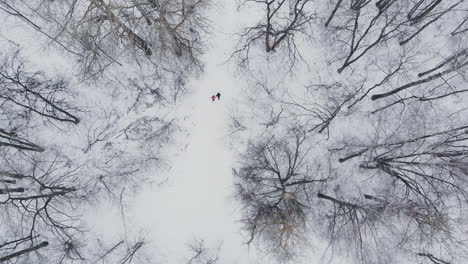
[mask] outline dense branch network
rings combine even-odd
[[[255,95],[254,111],[244,110],[260,124],[239,123],[241,119],[236,117],[237,137],[245,136],[236,172],[239,200],[244,207],[243,219],[249,243],[256,240],[272,253],[281,248],[284,256],[319,236],[332,250],[332,254],[349,255],[360,263],[391,263],[405,259],[419,263],[464,263],[467,245],[463,234],[468,228],[466,221],[467,213],[468,132],[466,120],[467,48],[467,5],[465,1],[415,0],[407,1],[385,0],[333,0],[324,2],[309,1],[302,12],[310,20],[300,28],[284,26],[293,38],[302,34],[313,37],[304,42],[297,41],[293,50],[282,41],[285,48],[278,57],[300,53],[307,67],[285,68],[283,60],[274,60],[271,47],[270,21],[287,8],[274,1],[252,1],[263,15],[262,22],[248,27],[240,37],[241,43],[234,55],[243,63],[253,51],[270,57],[260,65],[245,69],[255,73],[253,91],[248,96]],[[280,154],[290,151],[297,141],[292,137],[284,137],[278,142],[274,140],[292,127],[301,130],[305,139],[298,149],[313,149],[314,154],[304,155],[302,162],[318,169],[311,174],[320,175],[319,182],[299,181],[297,188],[282,190],[281,183],[292,164]],[[282,239],[286,235],[274,224],[285,215],[294,216],[297,211],[286,211],[283,192],[300,204],[300,224],[290,219],[292,230],[302,230],[293,246],[287,247]],[[269,73],[258,72],[257,67],[272,69]],[[309,225],[316,226],[318,230],[306,230]]]

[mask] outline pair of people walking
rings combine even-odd
[[[220,99],[221,94],[219,92],[215,95],[212,95],[211,97],[212,101],[215,101],[216,97],[217,97],[219,101]]]

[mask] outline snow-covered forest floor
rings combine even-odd
[[[468,6],[464,0],[369,0],[256,0],[234,1],[193,0],[103,0],[25,1],[0,0],[0,251],[0,263],[186,263],[190,264],[337,263],[414,263],[449,264],[465,263],[468,257],[468,135],[467,75],[468,57]],[[219,91],[221,100],[210,100]]]

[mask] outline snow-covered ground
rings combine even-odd
[[[135,194],[124,193],[133,199],[125,205],[124,223],[119,207],[103,205],[89,212],[90,228],[110,241],[119,241],[123,235],[134,238],[142,237],[146,243],[146,251],[154,256],[153,263],[184,264],[194,254],[187,245],[197,239],[205,241],[206,248],[215,249],[220,246],[220,263],[227,264],[273,263],[268,255],[260,251],[254,244],[249,247],[245,244],[247,238],[239,222],[242,217],[239,212],[239,205],[233,197],[233,180],[232,169],[235,165],[236,149],[229,137],[231,111],[237,107],[249,107],[248,103],[238,106],[240,96],[245,92],[247,84],[236,78],[234,66],[227,61],[234,48],[238,37],[234,35],[251,17],[244,11],[245,17],[238,17],[235,1],[221,1],[211,10],[212,30],[211,38],[206,41],[205,72],[196,80],[192,80],[188,85],[189,94],[183,97],[176,108],[178,120],[183,130],[177,138],[174,146],[165,156],[169,170],[157,170],[147,176],[154,183],[145,185]],[[41,47],[31,45],[25,52],[32,62],[51,72],[61,67],[64,71],[71,71],[63,58],[55,57],[42,66],[41,61],[46,55]],[[320,254],[313,254],[323,250],[317,248],[304,249],[302,261],[297,259],[293,263],[324,263]],[[222,99],[212,102],[210,97],[219,91]],[[9,33],[12,29],[2,28],[2,35]],[[283,76],[271,76],[273,80],[280,80]],[[268,68],[255,70],[269,72]],[[334,259],[334,263],[340,263],[339,259]]]
[[[184,98],[178,109],[182,116],[186,116],[183,126],[187,130],[188,138],[179,139],[181,153],[176,153],[176,158],[170,160],[171,169],[166,176],[154,175],[158,179],[168,179],[164,183],[146,188],[135,198],[132,210],[127,214],[133,216],[131,222],[146,231],[148,238],[152,240],[155,252],[167,263],[184,263],[192,254],[186,245],[196,239],[205,240],[205,246],[213,249],[221,245],[220,263],[259,263],[260,259],[254,248],[249,249],[244,243],[246,239],[242,235],[238,221],[240,217],[237,204],[232,195],[233,191],[232,172],[234,154],[229,144],[228,134],[230,118],[229,112],[244,84],[235,79],[230,68],[226,62],[235,38],[232,33],[238,20],[235,15],[234,3],[226,3],[214,7],[212,19],[215,25],[204,61],[206,62],[205,74],[189,84],[191,94]],[[211,101],[210,97],[218,92],[221,92],[221,100]]]
[[[158,263],[178,264],[184,263],[195,254],[187,245],[195,240],[203,240],[212,253],[220,246],[219,263],[228,264],[263,264],[275,262],[270,255],[264,252],[253,243],[249,246],[244,243],[248,240],[247,234],[242,232],[240,208],[233,196],[234,191],[232,169],[235,165],[236,149],[229,135],[232,111],[239,107],[249,107],[248,103],[239,102],[240,98],[245,98],[248,84],[242,81],[242,77],[235,74],[236,70],[229,58],[235,47],[237,39],[235,33],[253,17],[239,17],[235,1],[225,1],[214,6],[210,17],[213,27],[211,37],[207,42],[208,48],[203,60],[206,64],[204,74],[189,84],[189,94],[180,101],[176,112],[184,130],[170,155],[168,172],[158,171],[149,177],[154,180],[154,184],[145,186],[134,198],[126,213],[126,227],[134,235],[140,233],[149,244],[146,250],[157,258]],[[112,233],[113,228],[122,229],[121,214],[117,210],[112,214],[100,212],[94,228],[103,235]],[[303,258],[295,259],[293,263],[322,263],[321,254],[316,254],[322,250],[310,248],[303,252]],[[212,102],[210,97],[219,91],[222,99]],[[113,224],[108,225],[106,219],[114,219]],[[273,81],[282,77],[271,76]]]

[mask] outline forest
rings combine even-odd
[[[212,78],[212,68],[221,67],[232,80],[243,84],[234,91],[221,91],[222,97],[213,103],[206,93],[204,104],[227,103],[227,126],[218,145],[233,155],[225,174],[213,176],[229,178],[227,194],[239,210],[232,219],[242,237],[240,255],[255,251],[265,257],[250,262],[234,261],[222,256],[230,252],[226,236],[223,243],[208,245],[201,237],[181,243],[183,264],[250,263],[369,263],[463,264],[468,262],[468,5],[464,0],[36,0],[0,0],[0,235],[0,263],[120,263],[174,263],[160,260],[156,249],[165,243],[161,237],[144,237],[149,231],[133,232],[135,196],[175,165],[175,158],[182,150],[195,126],[186,124],[192,113],[181,109],[188,101],[198,104],[192,95],[203,88],[196,86],[196,80]],[[122,230],[113,229],[108,236],[94,231],[93,211],[114,211],[124,226]],[[224,200],[217,193],[206,192],[213,199]],[[151,190],[158,193],[168,186],[162,185]],[[180,199],[191,199],[180,192]],[[210,212],[209,205],[198,205]]]

